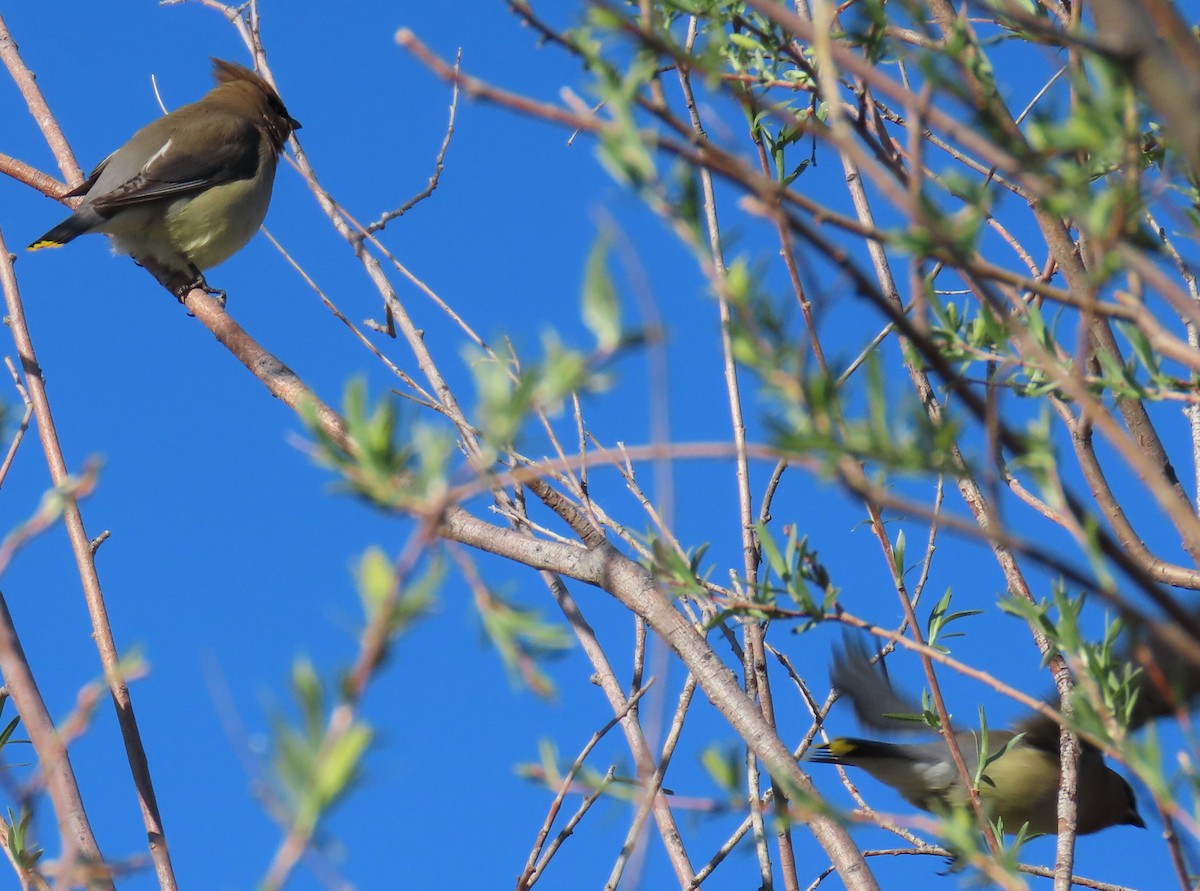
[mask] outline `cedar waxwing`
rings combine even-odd
[[[85,197],[74,213],[29,246],[29,250],[62,245],[80,235],[97,231],[111,235],[114,252],[129,254],[139,263],[147,263],[180,298],[194,286],[206,287],[201,271],[222,263],[249,241],[264,219],[271,196],[278,156],[292,131],[301,127],[288,113],[274,88],[242,65],[213,58],[216,87],[197,102],[179,108],[141,128],[127,143],[99,163],[84,183],[66,195]]]
[[[978,788],[984,808],[991,819],[1003,819],[1005,833],[1015,833],[1026,823],[1030,834],[1056,834],[1059,773],[1058,727],[1040,718],[1032,718],[1010,731],[989,731],[987,738],[988,755]],[[893,788],[915,807],[934,812],[968,804],[966,789],[944,739],[915,744],[898,744],[843,737],[812,750],[810,761],[859,767]],[[833,685],[850,699],[861,722],[874,729],[910,733],[930,730],[925,725],[888,716],[922,714],[922,709],[910,697],[894,689],[884,671],[875,669],[862,646],[849,645],[844,653],[836,653],[832,673]],[[1083,741],[1079,765],[1077,816],[1077,834],[1089,834],[1114,825],[1146,826],[1137,810],[1134,792],[1125,779],[1108,767],[1100,751]],[[969,773],[976,776],[980,753],[980,734],[968,731],[954,734]]]

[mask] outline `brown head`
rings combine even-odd
[[[267,133],[276,152],[280,152],[290,134],[301,127],[300,123],[291,117],[275,89],[257,74],[240,64],[212,57],[213,73],[218,85],[206,96],[204,101],[226,104],[243,114],[249,108]]]

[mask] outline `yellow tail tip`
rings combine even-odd
[[[31,244],[25,249],[28,251],[34,251],[46,248],[54,248],[63,246],[66,243],[47,239],[42,239]]]
[[[837,738],[822,746],[832,754],[839,757],[848,755],[853,753],[859,748],[853,741],[843,738]]]

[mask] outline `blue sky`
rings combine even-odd
[[[270,861],[280,833],[253,799],[238,749],[258,755],[295,657],[305,654],[326,671],[351,660],[359,612],[350,569],[369,545],[397,554],[411,526],[330,490],[331,478],[297,447],[302,425],[143,272],[94,237],[18,259],[22,293],[70,466],[101,457],[101,487],[83,506],[90,535],[111,530],[98,562],[119,646],[141,651],[153,670],[132,692],[182,888],[252,888]],[[538,740],[553,739],[567,762],[611,715],[578,648],[550,666],[562,698],[550,704],[513,685],[483,635],[466,585],[452,572],[432,614],[403,639],[366,698],[366,717],[379,729],[363,785],[334,815],[326,828],[342,844],[335,868],[358,889],[511,887],[547,809],[550,794],[514,775],[514,765],[537,760]],[[714,304],[687,253],[657,221],[602,171],[587,140],[465,100],[436,196],[388,228],[386,244],[490,341],[507,336],[532,357],[550,328],[579,348],[591,345],[578,313],[582,269],[599,224],[616,223],[637,251],[667,326],[672,436],[680,441],[725,441],[729,437]],[[447,5],[364,1],[337,7],[264,2],[263,35],[276,81],[324,187],[363,221],[402,203],[424,186],[445,130],[450,91],[394,43],[404,25],[447,58],[462,46],[466,71],[550,102],[565,84],[587,95],[579,64],[536,41],[498,1]],[[5,20],[86,170],[158,113],[150,75],[170,108],[197,99],[210,85],[208,55],[248,61],[239,39],[222,17],[197,5],[121,1],[99,16],[93,2],[13,4]],[[346,380],[362,374],[376,393],[394,385],[262,236],[207,278],[228,292],[230,313],[329,402],[339,403]],[[64,716],[99,668],[65,534],[57,528],[28,547],[1,582],[51,711]],[[892,624],[900,615],[860,508],[820,481],[797,472],[781,492],[774,516],[809,530],[855,612]],[[281,164],[267,226],[353,320],[379,315],[379,299],[293,169]],[[104,852],[115,859],[142,853],[143,834],[111,709],[105,701],[71,755]],[[695,461],[676,468],[676,532],[687,544],[713,543],[708,559],[719,582],[740,562],[735,486],[727,463]],[[1162,887],[1170,868],[1153,822],[1149,832],[1120,828],[1079,842],[1079,873],[1139,887]],[[539,887],[571,890],[602,886],[627,828],[629,810],[603,803],[567,844]],[[613,392],[585,398],[589,427],[603,443],[649,441],[646,356],[635,354],[616,362]],[[962,657],[1035,692],[1046,684],[1028,634],[1016,620],[1000,621],[1009,637],[966,639]],[[967,544],[940,563],[932,594],[954,585],[957,608],[988,607],[1004,584],[983,548]],[[705,746],[734,740],[706,703],[699,703],[667,784],[682,796],[720,796],[698,764]],[[63,208],[26,188],[0,179],[0,227],[14,252],[59,220]],[[474,402],[460,339],[441,314],[410,287],[401,293],[462,400]],[[24,445],[0,499],[0,528],[11,528],[34,509],[49,480],[33,438]],[[51,157],[11,83],[2,81],[3,151],[55,174]],[[606,594],[583,588],[574,592],[618,659],[628,654],[633,622]],[[554,619],[554,605],[535,576],[498,560],[480,559],[492,583]],[[776,638],[816,687],[823,684],[833,630]],[[959,885],[929,857],[878,865],[890,888]],[[849,295],[830,289],[827,324],[857,322],[855,334],[838,345],[848,359],[879,327]],[[680,817],[698,861],[719,844],[742,815]],[[948,681],[964,720],[985,700],[993,727],[1017,715],[1019,708],[962,681]],[[613,473],[598,471],[611,508],[639,530],[647,525]],[[657,842],[650,841],[642,888],[670,888],[674,881]],[[745,888],[753,870],[747,849],[704,887]],[[658,660],[659,690],[652,707],[671,709],[683,679],[677,666]],[[780,685],[781,711],[798,741],[808,725],[792,691]],[[600,745],[594,764],[630,766],[616,738]],[[748,241],[764,233],[729,206],[730,228]],[[814,767],[821,788],[843,803],[832,768]],[[905,814],[909,809],[863,778],[872,800]],[[841,170],[832,158],[814,189],[837,188]],[[1032,842],[1028,859],[1052,862],[1053,841]],[[380,342],[402,369],[417,370],[401,346]],[[289,888],[324,887],[302,865]],[[820,869],[820,855],[797,827],[803,856]],[[230,736],[222,692],[246,735]],[[621,293],[629,325],[641,324],[627,288]],[[842,734],[855,730],[848,713],[837,713],[832,726]],[[123,881],[123,888],[155,888],[151,874]],[[877,832],[859,829],[865,845],[891,845]],[[911,549],[925,536],[916,522],[907,527]],[[771,468],[757,465],[759,491]]]

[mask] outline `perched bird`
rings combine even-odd
[[[1031,834],[1057,834],[1057,795],[1060,772],[1057,725],[1035,715],[1009,731],[988,731],[986,759],[978,786],[983,807],[992,820],[1003,819],[1005,833],[1015,833],[1026,823]],[[855,738],[838,738],[812,751],[810,761],[859,767],[898,792],[915,807],[934,812],[968,804],[968,794],[945,740],[941,738],[918,743],[891,743]],[[876,730],[911,733],[930,730],[921,724],[888,716],[921,714],[921,706],[893,687],[885,672],[873,666],[864,648],[852,645],[835,655],[832,673],[833,685],[849,698],[861,723]],[[1084,741],[1080,759],[1077,792],[1077,833],[1090,834],[1114,825],[1146,826],[1137,809],[1135,795],[1127,781],[1108,767],[1101,752]],[[954,734],[970,775],[978,773],[982,737],[975,731],[961,731]]]
[[[95,168],[84,183],[66,195],[84,197],[74,213],[29,246],[29,250],[60,246],[83,234],[100,231],[111,236],[114,252],[128,254],[151,271],[180,298],[195,286],[207,288],[201,272],[226,260],[248,242],[264,219],[271,196],[278,156],[290,134],[301,125],[291,117],[274,89],[255,73],[236,63],[213,58],[213,72],[217,85],[198,102],[185,105],[145,126]]]

